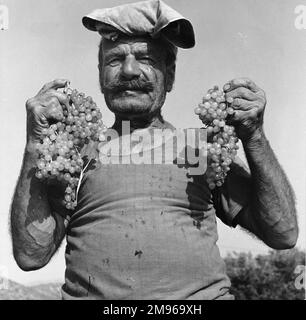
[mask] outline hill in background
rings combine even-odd
[[[61,300],[61,295],[60,290],[62,285],[58,283],[43,284],[32,286],[25,286],[13,281],[8,280],[8,284],[7,289],[0,289],[0,300]],[[0,279],[0,283],[4,283],[4,279]]]

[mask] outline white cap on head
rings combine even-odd
[[[83,17],[82,21],[84,26],[91,31],[96,31],[100,33],[102,37],[115,41],[121,33],[131,36],[137,36],[148,35],[154,38],[162,37],[177,47],[186,48],[192,48],[195,44],[195,40],[194,31],[191,22],[185,18],[183,16],[160,0],[148,0],[135,3],[127,4],[111,8],[99,9],[95,10],[88,15]]]

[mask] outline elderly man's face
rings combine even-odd
[[[166,51],[158,41],[145,38],[134,38],[124,37],[114,42],[107,40],[103,40],[102,45],[102,55],[99,66],[101,90],[104,94],[106,103],[110,110],[116,114],[126,118],[140,118],[149,116],[159,112],[165,100],[166,92],[172,89],[174,78],[175,66],[166,66]]]

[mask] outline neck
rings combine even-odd
[[[160,129],[169,128],[169,124],[172,127],[168,122],[164,121],[164,120],[160,112],[159,113],[153,116],[149,117],[133,118],[125,117],[120,115],[116,115],[115,117],[115,121],[112,127],[114,129],[118,132],[119,135],[122,135],[122,122],[125,121],[129,121],[130,127],[130,133],[138,129],[145,129],[158,128]]]

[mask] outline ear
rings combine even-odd
[[[167,66],[166,73],[166,88],[167,92],[170,92],[172,89],[174,84],[175,78],[176,64],[174,63],[169,66]]]
[[[103,94],[104,94],[104,88],[103,90],[104,86],[104,81],[102,73],[102,67],[99,62],[98,67],[99,73],[99,77],[100,89]]]

